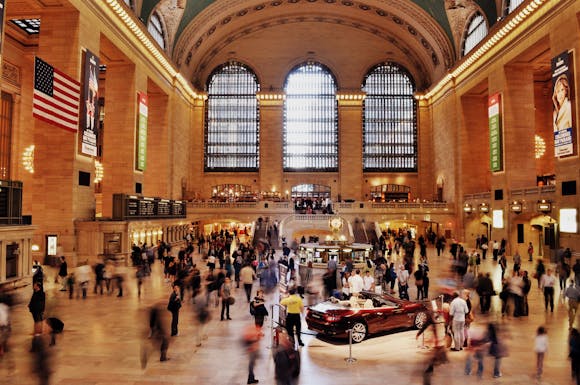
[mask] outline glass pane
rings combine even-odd
[[[256,171],[259,166],[259,110],[256,96],[259,86],[255,74],[242,64],[236,63],[229,63],[217,69],[211,77],[208,86],[208,98],[206,106],[205,171]]]
[[[306,63],[292,71],[288,76],[285,88],[286,98],[284,108],[284,171],[336,171],[338,167],[338,136],[336,86],[333,76],[328,70],[318,63]]]
[[[412,79],[403,68],[393,63],[386,63],[376,67],[367,74],[362,89],[367,94],[364,102],[363,129],[363,171],[406,171],[411,172],[417,170],[417,129],[416,102],[413,96],[415,89]]]
[[[478,13],[472,19],[469,24],[467,29],[467,33],[464,41],[463,54],[464,56],[473,49],[480,42],[484,39],[488,32],[488,30],[486,22],[482,15]]]

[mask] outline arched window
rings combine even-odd
[[[217,68],[210,77],[207,85],[208,95],[206,106],[205,155],[205,171],[257,171],[259,164],[259,110],[256,94],[259,90],[259,85],[256,75],[245,65],[235,62],[230,62]]]
[[[286,97],[284,107],[284,124],[283,147],[284,171],[338,171],[338,134],[336,88],[336,82],[330,71],[321,64],[309,62],[301,65],[291,71],[286,80],[285,89]]]
[[[512,12],[521,5],[524,1],[525,0],[505,0],[505,15],[509,14]]]
[[[165,35],[162,23],[159,14],[156,12],[151,15],[147,28],[149,32],[153,38],[159,45],[165,51]]]
[[[463,44],[462,55],[464,56],[470,52],[476,45],[484,39],[488,32],[488,27],[485,19],[481,13],[477,12],[471,19],[467,27]]]
[[[394,63],[384,63],[376,66],[369,71],[365,78],[362,89],[367,95],[364,101],[363,130],[363,171],[394,172],[413,172],[417,170],[417,124],[416,101],[414,97],[415,88],[413,80],[404,68]]]

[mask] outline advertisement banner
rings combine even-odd
[[[492,172],[503,171],[503,155],[502,132],[502,124],[501,119],[502,117],[501,94],[497,93],[490,96],[488,100],[488,114],[489,124],[490,146],[490,168]]]
[[[5,0],[0,0],[0,67],[1,69],[2,57],[3,57],[2,52],[4,37],[4,30],[5,10]]]
[[[553,124],[555,157],[561,157],[575,155],[576,151],[576,140],[574,120],[574,87],[572,67],[572,56],[569,52],[564,52],[552,59],[552,80]]]
[[[97,138],[99,126],[99,87],[98,83],[99,65],[99,58],[87,49],[84,56],[83,81],[83,98],[81,117],[82,136],[81,143],[81,153],[92,156],[97,156]]]
[[[138,116],[137,139],[137,143],[136,150],[137,148],[136,161],[136,169],[140,171],[144,171],[146,166],[147,135],[148,104],[148,97],[146,93],[138,92]]]

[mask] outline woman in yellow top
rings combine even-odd
[[[304,345],[301,339],[301,313],[303,312],[304,306],[301,298],[296,292],[296,288],[291,288],[289,291],[289,296],[285,298],[280,301],[280,305],[285,306],[287,315],[286,318],[286,329],[291,340],[294,341],[294,327],[296,330],[296,334],[298,337],[298,342],[299,346],[304,346]]]

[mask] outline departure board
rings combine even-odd
[[[133,195],[121,194],[114,194],[113,199],[113,217],[115,220],[138,219],[173,218],[186,218],[186,202],[159,198],[145,197]]]

